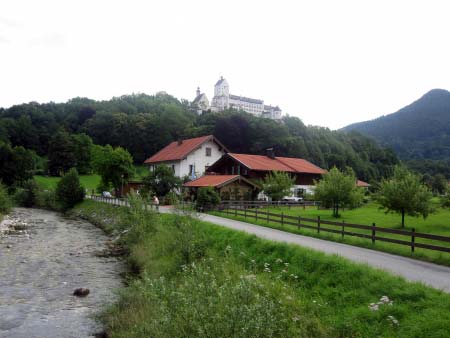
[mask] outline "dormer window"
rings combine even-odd
[[[206,147],[205,150],[205,154],[207,157],[211,157],[212,149],[210,147]]]

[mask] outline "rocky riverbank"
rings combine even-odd
[[[22,338],[55,337],[92,337],[102,329],[92,316],[106,304],[114,300],[113,290],[121,286],[121,273],[125,268],[117,258],[97,254],[107,249],[108,239],[101,230],[87,222],[64,218],[53,212],[43,210],[17,208],[0,223],[0,337]],[[86,296],[81,298],[73,295],[76,288],[88,288],[91,292]]]

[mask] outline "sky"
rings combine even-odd
[[[450,89],[450,2],[426,0],[420,1],[385,0],[369,1],[284,1],[151,0],[143,1],[51,0],[0,0],[0,108],[27,102],[64,102],[73,97],[87,97],[100,100],[131,93],[154,93],[164,91],[180,99],[194,100],[197,85],[212,100],[215,82],[222,76],[228,80],[230,93],[264,100],[265,104],[278,105],[284,113],[301,118],[304,123],[337,129],[349,124],[392,113],[419,98],[433,88]]]

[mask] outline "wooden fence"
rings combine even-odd
[[[315,230],[319,234],[323,232],[326,233],[340,234],[343,239],[345,235],[363,238],[371,240],[373,245],[377,241],[393,243],[410,247],[412,254],[416,248],[421,248],[450,253],[450,247],[432,244],[420,243],[416,241],[417,238],[426,239],[441,242],[450,243],[450,237],[416,232],[414,228],[410,231],[379,227],[377,227],[374,222],[371,226],[350,223],[321,220],[319,215],[317,218],[306,218],[299,216],[284,215],[283,213],[274,213],[262,211],[257,208],[247,208],[235,207],[222,203],[218,210],[228,215],[239,216],[246,218],[253,218],[257,221],[271,222],[281,224],[281,226],[288,225],[295,226],[300,229],[301,228]],[[383,234],[393,234],[403,236],[402,239],[385,237],[387,236]],[[354,229],[364,230],[367,233],[355,232]]]
[[[267,208],[274,207],[287,206],[290,210],[290,207],[303,207],[305,208],[311,206],[320,206],[320,203],[316,201],[245,201],[239,200],[237,201],[221,201],[220,206],[225,207],[233,207],[242,209],[251,208]]]

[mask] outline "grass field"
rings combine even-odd
[[[213,214],[238,220],[245,221],[282,230],[305,235],[312,236],[355,245],[412,257],[423,260],[430,261],[450,266],[450,253],[439,252],[421,248],[417,248],[412,256],[411,253],[411,248],[406,246],[378,241],[373,245],[370,240],[347,236],[343,238],[338,234],[323,233],[318,234],[316,230],[300,229],[294,226],[286,225],[282,226],[274,222],[268,222],[260,220],[257,221],[253,218],[228,215],[218,212],[213,212]],[[317,219],[318,215],[322,220],[326,220],[365,225],[371,225],[375,223],[377,227],[401,229],[401,216],[397,214],[386,214],[374,203],[370,203],[360,208],[352,210],[345,210],[341,212],[341,217],[337,219],[332,217],[331,210],[319,210],[315,207],[311,207],[304,209],[301,207],[272,207],[268,209],[258,209],[264,211],[292,216],[298,216]],[[408,216],[405,217],[406,230],[413,228],[418,232],[446,236],[450,237],[450,210],[448,210],[437,207],[436,212],[425,219]],[[417,242],[429,244],[433,244],[446,247],[450,247],[450,243],[432,241],[427,239],[417,239]],[[390,234],[383,234],[382,236],[396,239],[409,240],[408,237]],[[369,234],[370,231],[351,229],[350,231]],[[324,227],[341,230],[337,227],[324,225]]]
[[[53,190],[56,188],[57,184],[61,178],[60,177],[40,176],[34,176],[35,180],[40,187],[45,190]],[[82,186],[90,192],[93,188],[95,190],[100,182],[100,175],[80,175],[80,182]]]
[[[340,257],[330,256],[292,245],[271,242],[240,232],[227,229],[189,217],[174,215],[160,215],[144,211],[137,203],[133,209],[118,207],[87,200],[75,208],[74,214],[102,227],[115,236],[123,231],[120,243],[126,247],[127,259],[136,274],[129,277],[127,285],[119,293],[119,301],[106,309],[100,317],[107,329],[108,337],[116,338],[173,337],[331,337],[408,337],[446,338],[450,336],[450,295],[416,283],[411,283],[382,271],[350,262]]]
[[[45,190],[55,190],[56,186],[60,179],[60,177],[42,176],[36,175],[34,178],[40,187]],[[100,176],[95,174],[91,175],[80,175],[80,181],[83,187],[90,192],[96,189],[100,182]],[[148,168],[144,166],[139,166],[135,165],[135,174],[133,179],[140,180],[148,174]]]

